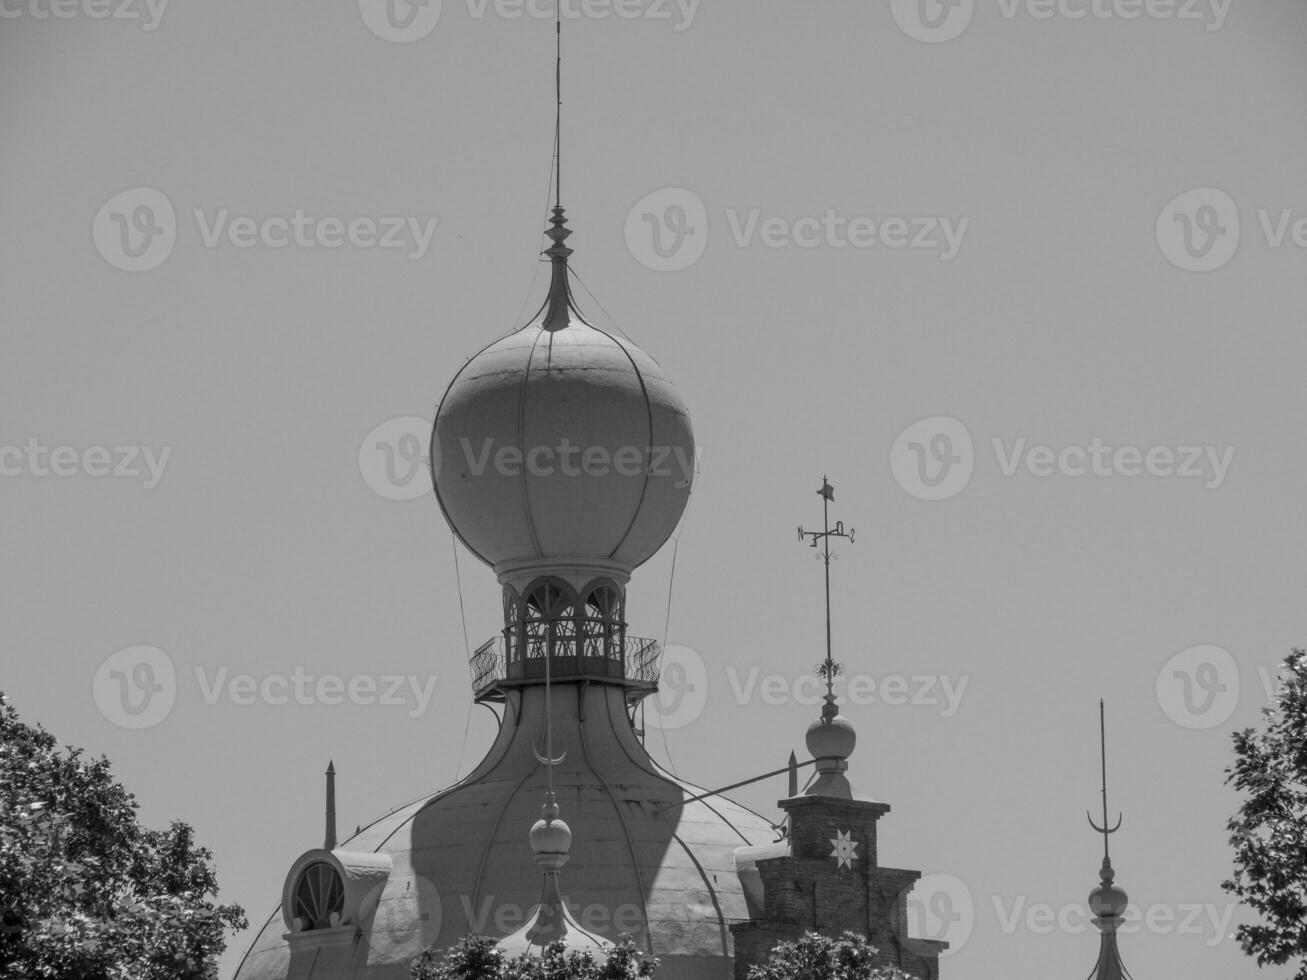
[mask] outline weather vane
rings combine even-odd
[[[1105,711],[1103,702],[1100,698],[1100,741],[1102,784],[1102,826],[1096,824],[1091,816],[1087,811],[1087,817],[1092,828],[1103,835],[1105,865],[1110,863],[1109,850],[1109,836],[1118,831],[1122,822],[1122,816],[1119,812],[1117,824],[1109,828],[1107,796],[1105,733]]]
[[[834,499],[834,488],[823,475],[823,485],[817,492],[823,499],[823,531],[809,531],[798,525],[798,536],[800,541],[811,539],[811,547],[817,549],[819,539],[823,546],[817,558],[824,561],[825,573],[826,655],[825,662],[817,667],[818,673],[827,681],[827,702],[833,704],[833,678],[844,671],[844,665],[833,661],[831,649],[830,578],[830,565],[832,558],[839,557],[830,550],[830,538],[846,538],[850,543],[854,542],[855,529],[851,528],[845,531],[842,521],[837,521],[832,530],[829,520],[829,504]]]

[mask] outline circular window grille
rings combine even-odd
[[[334,867],[328,863],[319,861],[308,866],[301,874],[295,890],[295,918],[301,922],[303,931],[331,928],[339,923],[344,907],[344,888],[342,880]]]

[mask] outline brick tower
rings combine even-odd
[[[778,943],[799,938],[808,930],[836,938],[846,930],[866,937],[879,951],[877,966],[896,966],[925,980],[938,978],[938,955],[948,944],[908,936],[907,895],[921,872],[879,866],[877,845],[878,821],[891,807],[856,795],[847,777],[848,760],[857,742],[852,724],[837,712],[832,679],[844,669],[831,658],[829,588],[830,538],[854,539],[852,528],[846,534],[841,521],[832,530],[827,513],[835,489],[824,479],[819,493],[823,497],[824,527],[822,532],[799,531],[800,538],[823,543],[826,566],[826,660],[819,670],[828,685],[820,719],[810,725],[804,741],[815,763],[816,777],[802,794],[792,777],[790,796],[777,804],[785,811],[785,836],[775,844],[741,848],[737,853],[737,869],[748,900],[750,919],[732,924],[735,980],[744,980],[751,966],[763,961]]]

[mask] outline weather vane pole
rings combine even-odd
[[[844,670],[843,665],[835,663],[832,656],[830,589],[830,566],[832,558],[839,557],[830,551],[830,538],[846,538],[850,543],[854,542],[855,529],[851,528],[846,532],[841,521],[837,521],[833,530],[829,524],[829,503],[833,501],[834,488],[823,475],[823,485],[817,492],[823,499],[823,531],[806,531],[801,524],[798,528],[799,541],[811,540],[811,548],[817,548],[819,539],[823,545],[823,550],[816,557],[824,561],[825,583],[826,660],[818,669],[819,674],[825,678],[827,687],[827,703],[834,705],[833,678]]]
[[[1110,864],[1109,845],[1110,835],[1118,831],[1122,822],[1122,814],[1118,815],[1116,825],[1109,828],[1107,794],[1105,731],[1105,712],[1104,703],[1100,698],[1100,744],[1102,787],[1101,791],[1102,799],[1102,826],[1096,824],[1087,812],[1087,817],[1092,828],[1103,835],[1104,853],[1104,865]]]

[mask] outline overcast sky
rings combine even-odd
[[[660,732],[650,711],[650,751],[689,780],[719,786],[780,766],[816,713],[807,679],[822,654],[821,568],[793,528],[819,522],[822,473],[837,487],[833,515],[858,530],[832,569],[835,654],[847,667],[844,711],[860,734],[850,773],[861,792],[894,806],[881,825],[881,861],[926,872],[920,926],[955,943],[943,976],[1032,980],[1089,973],[1099,942],[1083,911],[1102,851],[1084,813],[1098,808],[1097,698],[1106,698],[1117,879],[1150,922],[1121,941],[1134,976],[1242,980],[1264,976],[1229,938],[1226,822],[1239,800],[1223,783],[1232,730],[1257,723],[1276,664],[1307,636],[1304,602],[1303,308],[1307,298],[1306,8],[1297,0],[1009,0],[811,3],[576,0],[567,8],[563,177],[583,309],[656,356],[689,405],[702,459],[678,543],[635,572],[629,631],[671,644]],[[500,628],[499,590],[489,570],[461,551],[462,607],[451,535],[422,479],[420,433],[457,367],[536,308],[553,122],[552,7],[465,0],[259,3],[65,0],[0,0],[0,263],[5,275],[0,393],[5,688],[23,717],[111,759],[151,825],[186,819],[214,852],[223,892],[261,926],[295,857],[322,840],[321,771],[335,758],[342,830],[450,783],[477,761],[495,730],[489,712],[471,708],[466,652]],[[735,794],[773,818],[785,783],[774,779]],[[251,937],[239,936],[223,962],[228,977]]]

